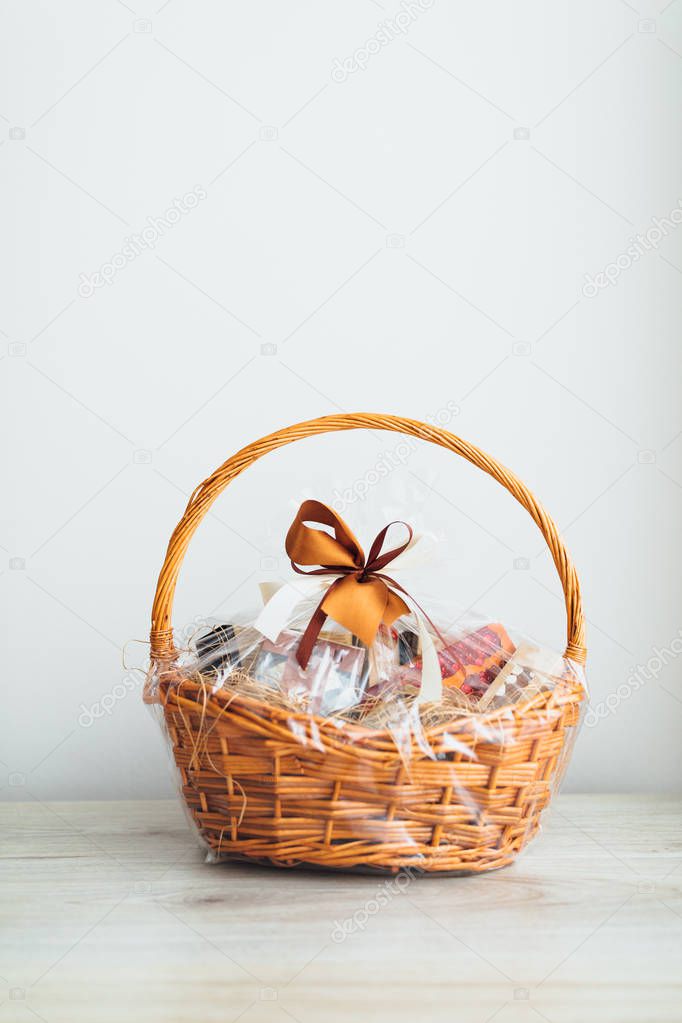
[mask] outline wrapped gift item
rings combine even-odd
[[[196,641],[197,659],[202,671],[216,671],[233,668],[240,663],[241,657],[236,638],[235,627],[231,624],[225,623],[217,625],[201,636]]]
[[[364,670],[366,657],[364,649],[327,640],[321,640],[316,644],[306,669],[302,669],[295,656],[302,634],[284,630],[275,642],[264,640],[256,655],[252,670],[253,677],[256,681],[277,689],[294,703],[298,702],[312,713],[327,715],[356,706],[361,700],[367,676]]]
[[[408,627],[404,627],[400,632],[395,632],[398,644],[398,660],[401,665],[408,665],[416,662],[420,652],[420,647],[419,634]]]
[[[499,624],[490,624],[445,647],[438,655],[443,677],[443,684],[472,692],[490,683],[496,674],[495,669],[500,669],[514,651],[515,647],[503,626]]]
[[[529,698],[537,692],[551,688],[571,670],[562,657],[554,652],[523,641],[509,658],[503,667],[489,670],[486,675],[491,676],[488,684],[481,689],[477,708],[482,711],[492,705],[498,705],[503,701],[514,702]]]

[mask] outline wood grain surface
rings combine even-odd
[[[0,848],[2,931],[0,1023],[43,1020],[47,1023],[118,1023],[127,1017],[138,1023],[263,1023],[333,1023],[354,1019],[414,1023],[426,1021],[485,1023],[596,1021],[665,1023],[682,1020],[682,798],[559,796],[541,835],[511,868],[479,877],[408,879],[400,890],[384,878],[270,870],[248,865],[207,865],[176,802],[3,803]]]

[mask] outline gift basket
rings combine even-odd
[[[586,699],[584,625],[578,577],[553,521],[523,483],[490,456],[442,428],[399,417],[357,413],[328,416],[283,429],[237,452],[195,490],[168,546],[153,605],[150,667],[144,697],[159,713],[177,766],[183,799],[212,860],[248,860],[280,866],[390,872],[411,868],[426,873],[472,873],[507,866],[537,832],[540,818],[566,767]],[[229,483],[262,456],[293,441],[323,433],[360,428],[395,431],[437,444],[465,458],[500,482],[529,512],[549,546],[564,592],[568,624],[566,652],[556,654],[498,622],[437,607],[402,584],[404,568],[418,557],[425,538],[414,533],[409,521],[387,523],[365,551],[347,523],[328,504],[304,500],[283,542],[293,570],[290,579],[262,587],[260,608],[227,621],[205,621],[182,643],[170,625],[175,587],[187,546],[209,508]]]

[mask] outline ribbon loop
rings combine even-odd
[[[358,541],[342,519],[332,509],[317,500],[306,500],[301,505],[287,534],[285,546],[294,569],[301,574],[321,574],[324,569],[328,571],[355,570],[363,567],[365,562],[364,553]],[[334,538],[323,530],[312,528],[305,523],[309,521],[333,528]],[[318,565],[322,568],[310,573],[301,572],[297,565]]]
[[[383,528],[376,537],[370,549],[365,570],[365,572],[379,572],[388,564],[395,559],[407,549],[412,541],[413,537],[413,530],[408,524],[401,520],[395,520]],[[404,525],[408,532],[408,537],[405,543],[383,554],[380,553],[383,547],[388,532],[393,525]]]

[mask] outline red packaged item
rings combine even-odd
[[[497,672],[514,652],[515,647],[503,626],[498,623],[491,623],[440,651],[438,655],[444,685],[463,689],[469,678],[475,676],[464,691],[478,691],[492,681]]]
[[[440,650],[437,654],[444,687],[459,689],[466,695],[480,697],[494,679],[515,650],[514,644],[501,624],[491,623]],[[400,681],[419,687],[421,672],[421,659],[417,659],[414,663],[400,672]]]

